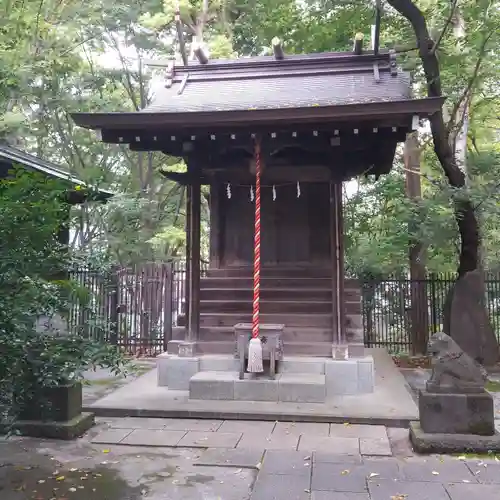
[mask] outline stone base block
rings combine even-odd
[[[245,378],[242,380],[236,380],[234,387],[234,399],[241,401],[278,401],[278,379],[280,376],[272,380],[268,378],[255,378],[250,374],[245,374]]]
[[[477,453],[500,452],[500,433],[496,432],[493,436],[483,436],[466,434],[427,433],[423,431],[419,422],[410,422],[410,439],[415,451],[419,453]]]
[[[191,358],[163,353],[157,357],[158,379],[158,386],[166,386],[173,390],[189,390],[190,385],[190,380],[195,374],[199,372],[199,358],[195,357]]]
[[[224,371],[237,372],[239,369],[239,361],[234,356],[226,355],[204,355],[200,356],[199,371]]]
[[[205,372],[200,372],[192,377],[189,383],[189,399],[214,400],[234,400],[234,394],[235,382],[238,378],[237,373],[225,372]]]
[[[306,403],[324,403],[326,394],[325,383],[325,375],[319,374],[312,374],[302,373],[298,374],[288,373],[283,373],[278,381],[279,395],[279,401],[283,402]]]
[[[375,383],[374,364],[372,355],[358,358],[352,358],[345,360],[329,360],[325,361],[326,390],[326,398],[328,399],[340,395],[349,395],[364,394],[373,392]]]
[[[492,395],[486,392],[480,393],[456,394],[430,393],[426,391],[420,391],[419,398],[419,412],[421,429],[427,433],[460,434],[468,435],[491,436],[495,434],[494,419],[494,408]]]
[[[27,420],[20,420],[15,423],[14,428],[20,435],[41,438],[68,440],[74,439],[81,436],[91,428],[95,423],[94,413],[81,413],[69,421],[49,421]],[[0,434],[7,431],[6,426],[0,424]]]
[[[325,371],[324,365],[325,365],[323,358],[295,357],[286,356],[278,365],[278,372],[285,374],[300,374],[298,373],[313,374],[324,375]]]

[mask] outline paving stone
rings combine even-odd
[[[277,402],[279,399],[279,379],[280,375],[279,374],[275,380],[267,379],[246,379],[242,380],[236,379],[234,382],[234,399],[240,401],[272,401]]]
[[[493,484],[472,484],[457,483],[453,484],[444,484],[445,488],[448,493],[451,500],[469,500],[472,498],[479,500],[497,500],[500,496],[500,492],[498,486]]]
[[[404,428],[386,428],[387,433],[391,447],[393,455],[401,457],[409,457],[414,456],[414,454],[409,437],[409,430]]]
[[[367,491],[366,479],[363,474],[351,474],[351,468],[349,464],[316,463],[313,467],[311,487],[312,491],[327,491],[344,492],[363,493]]]
[[[132,432],[132,429],[109,429],[100,433],[90,441],[93,443],[100,444],[100,443],[105,444],[117,444],[121,441]]]
[[[310,496],[310,477],[302,475],[272,475],[268,474],[264,475],[259,474],[250,499],[253,500],[309,500]]]
[[[279,381],[279,402],[311,403],[324,403],[326,395],[325,375],[311,373],[306,374],[283,373]]]
[[[300,439],[298,450],[311,451],[316,451],[327,452],[332,454],[349,455],[354,455],[359,454],[359,440],[355,438],[327,437],[304,434]]]
[[[235,448],[241,438],[241,433],[202,432],[189,431],[181,440],[178,444],[179,447],[189,447],[212,448]]]
[[[242,438],[238,444],[238,448],[254,448],[272,450],[272,449],[285,450],[296,450],[299,442],[300,436],[298,435],[284,435],[280,434],[276,435],[272,434],[268,436],[266,435],[258,435],[250,433],[244,433]]]
[[[245,433],[248,432],[259,435],[264,435],[268,436],[272,433],[274,428],[276,424],[274,421],[255,421],[233,420],[225,420],[219,428],[219,432]]]
[[[214,432],[220,429],[223,422],[222,420],[189,419],[165,419],[165,429],[170,430],[197,431]]]
[[[110,427],[120,429],[134,429],[138,428],[145,429],[163,429],[168,421],[168,419],[156,418],[146,418],[129,417],[125,418],[121,418],[113,419],[109,422]]]
[[[461,482],[466,479],[476,483],[475,478],[465,463],[456,459],[446,458],[439,459],[432,457],[427,458],[415,457],[400,461],[400,469],[405,480],[412,481],[439,482]]]
[[[283,450],[269,450],[265,453],[260,473],[263,474],[267,474],[304,475],[308,476],[311,474],[312,462],[312,456],[302,452]]]
[[[344,424],[336,424],[332,423],[330,426],[330,436],[335,437],[344,437],[365,438],[378,439],[387,438],[386,428],[384,426],[376,425]],[[408,431],[406,431],[406,432],[408,436]]]
[[[325,436],[325,437],[329,435],[329,425],[331,424],[325,423],[291,422],[277,422],[273,432],[273,434],[299,435],[303,434],[319,436]]]
[[[473,474],[475,478],[479,483],[490,484],[500,484],[500,463],[490,460],[471,460],[465,462],[466,464]]]
[[[360,451],[362,455],[375,456],[392,456],[391,448],[388,437],[379,439],[365,438],[360,438]]]
[[[185,431],[179,431],[143,429],[135,429],[119,443],[122,444],[144,446],[159,446],[172,447],[176,446],[186,433]]]
[[[193,464],[197,466],[212,466],[223,467],[246,468],[257,468],[257,466],[262,460],[264,453],[264,449],[238,449],[230,448],[226,449],[222,448],[215,448],[204,451],[203,454]]]
[[[388,479],[369,481],[368,486],[371,500],[390,500],[394,499],[401,500],[450,500],[448,495],[442,484],[434,483],[424,484],[420,482],[399,481]]]
[[[337,454],[333,454],[328,452],[314,451],[312,455],[313,455],[313,463],[326,463],[349,464],[362,464],[363,462],[361,455],[357,454],[353,455]]]
[[[343,492],[321,491],[313,491],[311,495],[311,500],[370,500],[368,493],[361,493]]]

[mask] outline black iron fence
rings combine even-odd
[[[412,345],[412,333],[421,338],[425,342],[429,335],[443,329],[443,311],[447,293],[457,277],[454,273],[447,274],[431,274],[422,280],[414,280],[396,277],[380,280],[362,282],[363,325],[366,345],[371,346],[382,346],[393,352],[410,352]],[[490,320],[498,338],[500,339],[500,273],[487,272],[485,276],[485,283],[486,293],[485,302]]]
[[[106,273],[83,269],[72,272],[72,280],[78,284],[77,290],[78,300],[73,301],[69,316],[69,325],[72,332],[113,343],[132,355],[154,356],[164,351],[167,343],[172,337],[172,329],[178,325],[179,318],[185,311],[186,271],[185,262],[144,264],[131,268],[114,269]],[[442,329],[442,314],[447,292],[457,277],[453,274],[432,274],[422,281],[398,277],[360,283],[362,295],[363,326],[366,346],[384,346],[391,352],[411,352],[412,340],[416,336],[424,343],[430,334]],[[486,289],[486,303],[491,323],[500,339],[500,273],[487,273],[485,277]],[[202,277],[208,267],[202,262]]]

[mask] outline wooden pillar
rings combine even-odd
[[[427,301],[426,278],[426,272],[424,254],[424,250],[421,242],[415,239],[410,239],[409,246],[410,288],[411,305],[410,318],[411,316],[410,335],[413,354],[425,353],[427,341],[429,329],[429,322]],[[406,177],[406,188],[407,196],[416,202],[421,198],[420,153],[418,134],[416,131],[407,135],[404,150],[404,157]],[[409,232],[413,233],[415,229],[414,222],[410,222]]]
[[[209,264],[210,268],[216,269],[220,268],[221,258],[220,251],[221,253],[221,184],[215,180],[210,184],[210,253]]]
[[[199,178],[196,175],[190,187],[190,196],[189,196],[191,208],[190,213],[190,236],[189,241],[190,245],[189,286],[189,303],[188,326],[188,341],[195,342],[198,337],[200,318],[200,257],[201,235],[201,186]]]
[[[345,330],[344,283],[344,265],[343,242],[342,198],[342,182],[330,182],[330,239],[332,275],[332,316],[333,344],[344,345],[346,341]]]
[[[191,283],[191,224],[192,202],[192,189],[191,185],[186,185],[186,202],[185,225],[186,239],[185,256],[186,260],[184,289],[185,299],[185,305],[184,309],[186,330],[185,335],[186,340],[188,339],[189,331],[190,303]]]

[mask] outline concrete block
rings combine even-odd
[[[372,393],[374,389],[375,382],[374,363],[372,356],[365,356],[361,358],[352,358],[345,360],[327,360],[325,363],[326,387],[326,396],[328,400],[338,395],[350,395]]]
[[[358,359],[358,394],[365,394],[374,392],[375,381],[375,377],[374,362],[372,356],[367,356]]]
[[[253,378],[255,379],[248,378],[241,380],[235,380],[234,385],[234,399],[240,401],[278,401],[279,393],[278,389],[279,387],[279,380],[281,376],[277,375],[276,379],[272,380],[268,378]],[[246,373],[246,377],[251,376]]]
[[[317,374],[322,375],[325,373],[324,360],[315,358],[286,356],[278,365],[278,371],[281,373],[292,373],[296,374],[300,373]]]
[[[189,385],[190,399],[213,400],[234,400],[234,390],[235,382],[237,379],[237,374],[229,372],[210,372],[199,372],[191,378]]]
[[[325,364],[326,390],[326,396],[328,400],[335,396],[340,395],[352,395],[358,393],[358,363],[356,359],[349,359],[347,360],[327,360]]]
[[[325,375],[311,374],[298,374],[282,373],[279,382],[279,401],[284,402],[311,403],[324,403],[326,394],[325,389]]]
[[[222,371],[237,372],[239,369],[239,361],[232,355],[204,355],[200,357],[200,364],[199,362],[200,371]]]
[[[157,357],[158,375],[158,386],[167,386],[173,390],[188,390],[190,378],[199,371],[199,358],[191,358],[181,357],[174,355],[169,355],[165,353]]]
[[[486,392],[482,393],[454,394],[432,393],[425,391],[420,391],[419,398],[419,408],[420,422],[422,430],[427,433],[464,434],[490,436],[495,433],[494,418],[494,408],[492,395]]]

